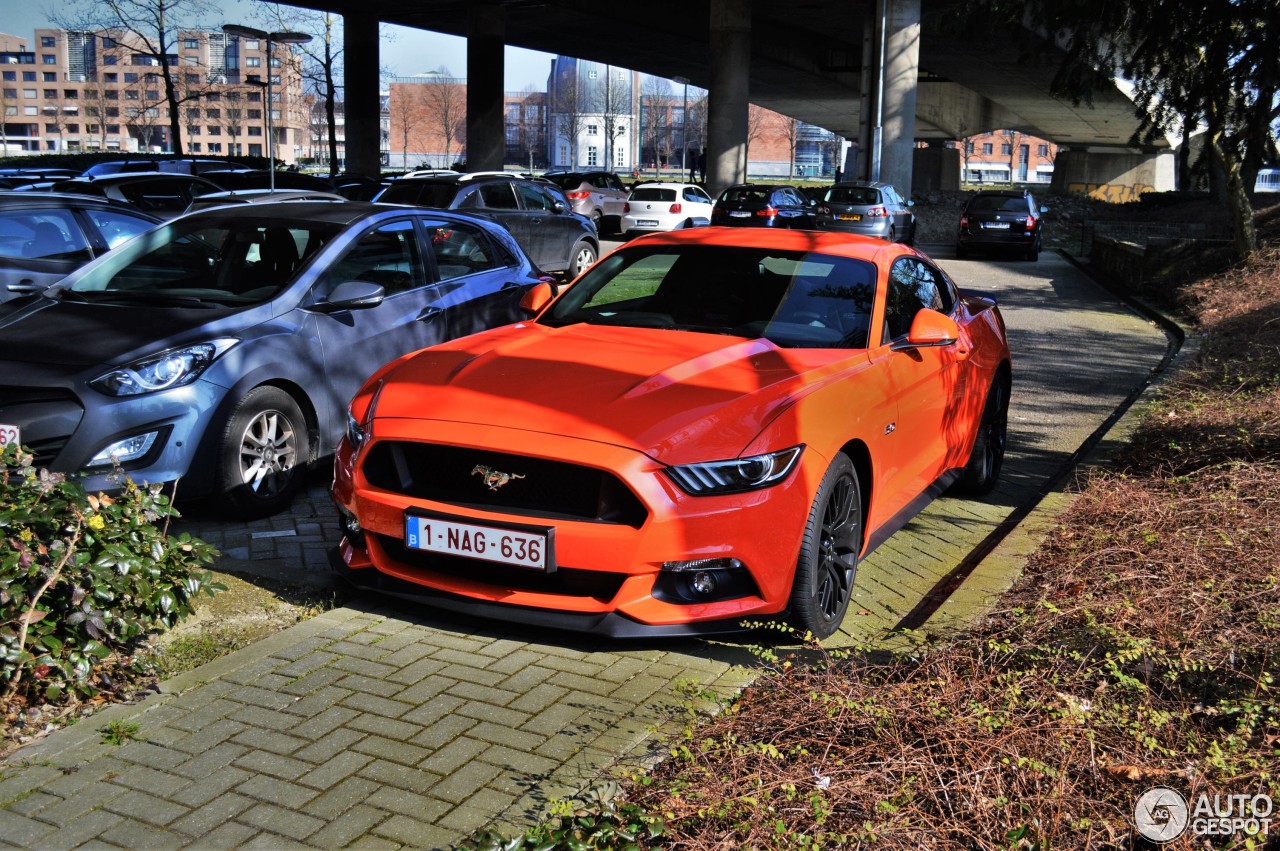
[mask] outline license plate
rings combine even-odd
[[[658,227],[658,220],[637,220],[636,225],[640,227]]]
[[[984,229],[997,229],[1006,230],[1010,228],[1010,224],[1007,222],[987,222],[982,225]]]
[[[862,216],[858,214],[842,214],[837,216],[838,219],[844,221],[861,221]]]
[[[752,214],[748,211],[730,211],[729,214],[730,217],[739,218],[749,218]]]
[[[553,572],[555,568],[553,527],[497,527],[462,521],[437,515],[406,514],[406,546],[413,549],[488,561],[544,572]]]
[[[20,442],[20,429],[18,425],[0,424],[0,451],[11,445],[18,445]]]

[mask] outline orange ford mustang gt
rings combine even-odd
[[[617,636],[694,634],[739,629],[743,620],[784,616],[821,639],[838,629],[848,608],[858,562],[946,487],[981,494],[995,486],[1003,458],[1011,375],[1004,323],[993,300],[959,290],[929,258],[906,246],[840,233],[704,228],[641,237],[610,254],[557,295],[543,282],[524,299],[534,318],[418,351],[382,367],[351,401],[348,431],[336,451],[333,492],[346,533],[337,553],[349,578],[360,586],[444,607],[510,620]]]

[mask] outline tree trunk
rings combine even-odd
[[[1242,165],[1238,156],[1229,145],[1224,145],[1219,135],[1215,135],[1211,140],[1214,162],[1225,175],[1226,205],[1232,223],[1234,246],[1239,260],[1246,260],[1257,251],[1257,233],[1251,204],[1243,180]]]

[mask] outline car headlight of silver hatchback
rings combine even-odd
[[[239,341],[235,338],[220,338],[214,340],[167,350],[113,369],[91,380],[89,384],[97,390],[111,396],[122,397],[137,395],[169,389],[192,383],[219,357]]]
[[[686,493],[695,496],[731,494],[766,488],[784,480],[794,468],[804,448],[803,444],[774,452],[741,458],[665,467],[666,474]]]

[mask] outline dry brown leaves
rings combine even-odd
[[[1080,498],[985,625],[970,637],[905,658],[836,660],[782,667],[764,677],[731,708],[699,726],[631,797],[668,821],[667,847],[702,849],[809,847],[915,849],[1029,848],[1039,840],[1058,848],[1136,848],[1130,823],[1136,798],[1153,785],[1168,784],[1189,793],[1280,793],[1280,709],[1273,691],[1280,667],[1280,250],[1251,265],[1190,286],[1179,298],[1200,313],[1205,336],[1200,363],[1173,383],[1118,466],[1083,481]],[[1166,848],[1219,847],[1225,840],[1192,840],[1189,834]]]

